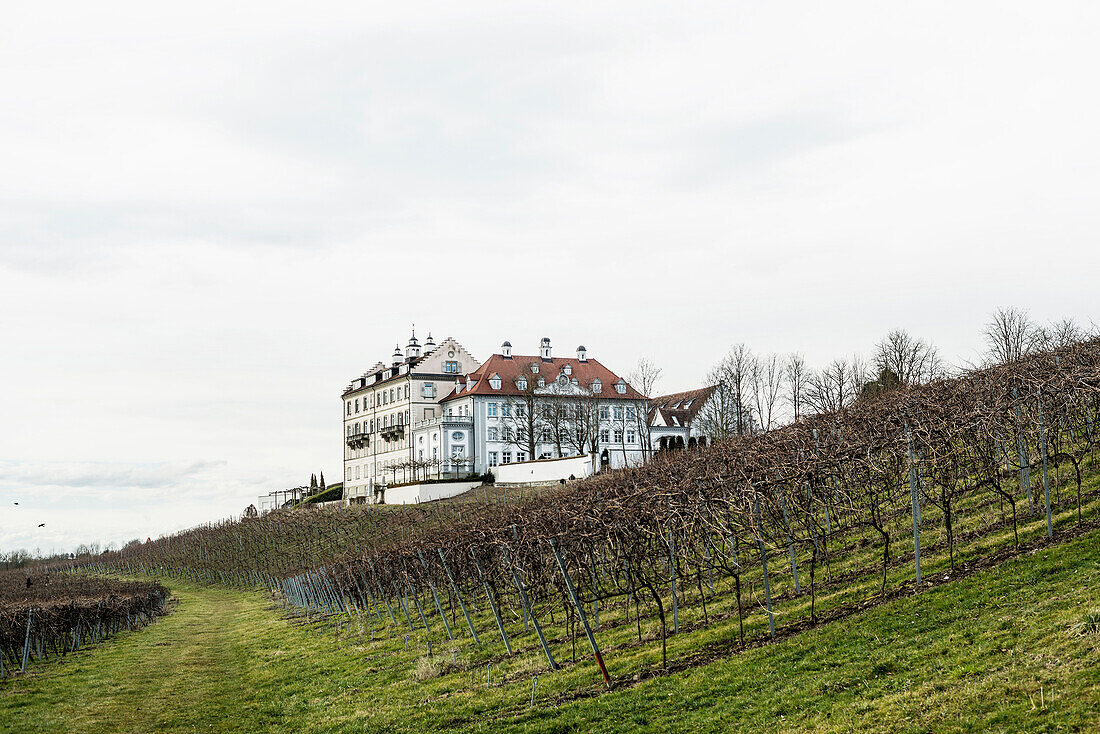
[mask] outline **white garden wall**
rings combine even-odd
[[[569,478],[571,475],[579,479],[592,475],[593,456],[576,456],[557,459],[548,459],[501,465],[492,468],[497,484],[533,483],[552,482]]]
[[[421,484],[410,485],[385,489],[385,503],[390,505],[401,504],[411,504],[452,497],[467,491],[483,483],[479,480]]]

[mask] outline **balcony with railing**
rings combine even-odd
[[[472,426],[473,420],[473,416],[455,415],[447,415],[434,418],[426,419],[418,422],[413,425],[414,429],[428,428],[442,426],[461,426],[468,427]]]
[[[347,435],[346,440],[346,444],[349,448],[358,449],[369,446],[370,441],[370,437],[369,433],[364,432],[360,432]]]
[[[402,423],[397,424],[385,427],[380,430],[380,435],[383,440],[390,441],[394,441],[399,440],[405,437],[405,432],[406,426]]]

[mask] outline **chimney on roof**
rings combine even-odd
[[[407,359],[413,359],[421,357],[421,348],[418,341],[415,336],[415,329],[413,329],[409,342],[408,342],[405,355]]]
[[[395,347],[395,351],[393,355],[392,365],[395,367],[401,364],[403,360],[403,354],[398,343]]]
[[[512,359],[512,346],[509,341],[504,341],[501,346],[501,352],[502,356],[506,359]]]
[[[587,362],[586,349],[583,345],[577,347],[576,353],[577,355],[577,360],[580,362]]]
[[[551,343],[549,337],[542,337],[540,344],[540,357],[546,361],[551,361]]]

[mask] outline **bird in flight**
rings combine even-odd
[[[45,525],[45,523],[41,523],[37,526],[40,527],[44,527]]]

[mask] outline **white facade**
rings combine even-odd
[[[508,342],[478,370],[454,381],[454,392],[443,400],[443,418],[413,425],[414,458],[433,461],[433,475],[482,474],[503,465],[579,455],[592,456],[591,443],[583,449],[554,439],[552,428],[543,423],[536,435],[534,456],[530,451],[530,442],[515,439],[520,412],[554,403],[574,406],[582,403],[599,427],[587,429],[595,435],[595,465],[613,468],[639,465],[645,460],[648,446],[642,431],[647,431],[647,400],[597,361],[588,359],[586,349],[578,347],[577,358],[552,358],[549,340],[544,338],[537,357],[513,356]]]
[[[479,368],[478,361],[453,338],[443,339],[437,347],[429,337],[422,351],[414,333],[403,354],[398,347],[388,368],[381,362],[353,382],[342,394],[344,449],[344,497],[354,502],[373,502],[376,488],[384,482],[388,485],[414,480],[419,472],[413,465],[414,449],[410,426],[440,417],[439,400],[450,392],[455,376]]]

